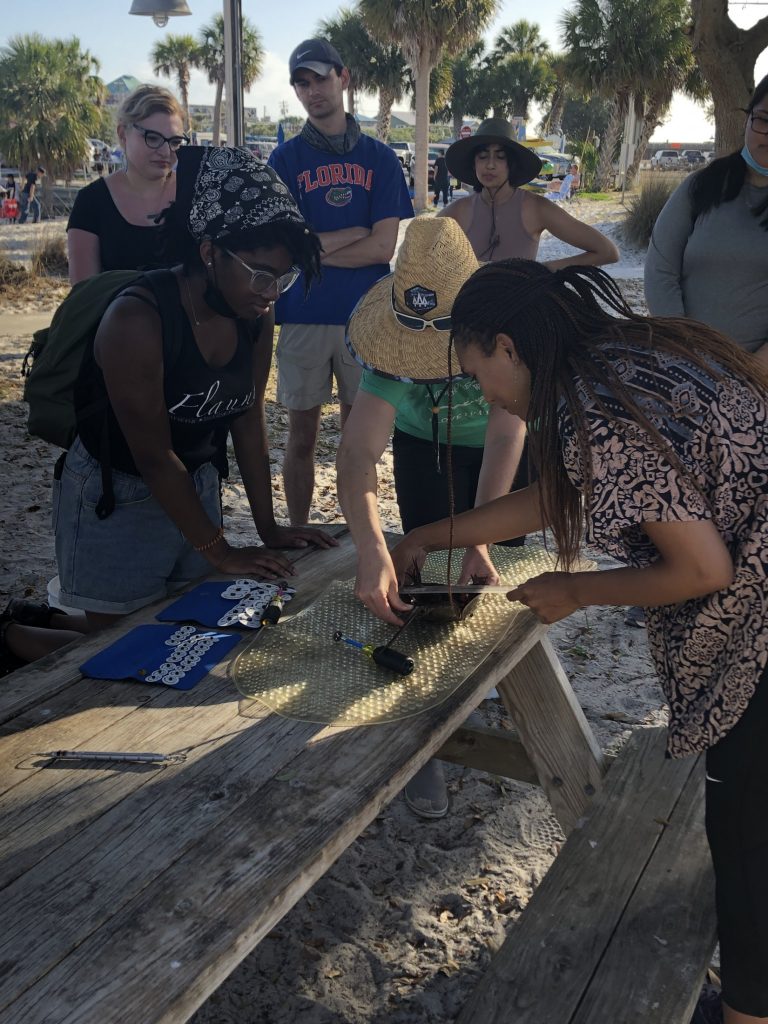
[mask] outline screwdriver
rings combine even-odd
[[[365,644],[344,635],[340,630],[336,630],[333,635],[334,642],[340,641],[356,649],[380,666],[394,671],[402,675],[408,675],[414,670],[414,662],[412,658],[390,647],[384,645],[374,647],[372,643]]]

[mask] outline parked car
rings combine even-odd
[[[391,142],[387,145],[395,151],[402,166],[410,168],[414,153],[414,147],[412,143],[405,141],[400,141],[396,142]]]
[[[559,153],[549,150],[543,150],[535,149],[536,154],[552,169],[542,168],[540,176],[550,180],[554,177],[562,179],[566,176],[572,163],[572,159],[564,154]]]
[[[714,158],[714,151],[703,151],[703,155],[707,163],[711,162]]]
[[[706,158],[701,150],[684,150],[681,155],[681,161],[692,166],[698,165],[706,163]]]
[[[651,158],[651,164],[652,168],[661,169],[667,169],[678,168],[681,164],[678,150],[664,149],[655,152]]]

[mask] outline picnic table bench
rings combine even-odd
[[[459,1024],[689,1024],[716,941],[713,876],[704,827],[704,757],[672,761],[664,759],[665,728],[635,730],[608,773],[603,787],[570,835],[458,1018]]]
[[[568,682],[545,636],[547,628],[526,609],[511,617],[508,630],[488,656],[444,702],[413,717],[375,726],[339,728],[286,719],[254,701],[242,707],[223,660],[195,689],[186,692],[138,683],[97,681],[82,677],[78,666],[133,627],[152,621],[163,601],[6,677],[0,690],[0,806],[4,823],[0,843],[0,888],[5,922],[0,944],[0,1021],[4,1024],[81,1024],[179,1022],[186,1020],[430,758],[440,750],[455,758],[450,739],[494,685],[514,714],[520,738],[495,738],[492,753],[497,768],[540,782],[566,831],[579,820],[602,779],[601,755]],[[313,602],[332,579],[352,578],[357,558],[347,529],[332,527],[341,544],[336,549],[295,552],[297,594],[287,611],[293,613]],[[39,761],[37,751],[72,749],[185,751],[185,762],[164,766]]]

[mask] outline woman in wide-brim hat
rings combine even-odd
[[[550,199],[519,187],[536,179],[543,164],[534,152],[517,141],[514,127],[502,118],[491,118],[482,122],[474,135],[453,143],[445,154],[451,175],[473,187],[474,195],[456,200],[438,214],[456,220],[467,236],[478,259],[487,262],[511,258],[536,259],[541,235],[544,230],[579,250],[575,255],[547,263],[553,270],[572,264],[600,266],[617,261],[619,256],[616,246],[596,229],[579,221]]]
[[[459,375],[457,358],[449,358],[450,308],[462,285],[480,265],[467,239],[455,221],[425,216],[410,222],[392,274],[375,283],[358,304],[347,325],[347,345],[365,370],[344,431],[337,459],[338,498],[358,550],[356,595],[374,614],[396,625],[411,607],[399,598],[397,581],[382,530],[377,507],[377,465],[393,433],[394,481],[403,528],[406,532],[450,513],[448,442],[455,511],[468,509],[507,493],[514,486],[524,440],[522,422],[499,406],[488,410],[475,381]],[[432,762],[405,787],[408,805],[422,817],[441,817],[447,811],[447,791],[438,765]],[[495,583],[499,579],[485,546],[467,548],[463,559],[460,583],[482,576]]]

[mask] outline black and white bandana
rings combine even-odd
[[[177,181],[177,201],[185,214],[190,233],[196,241],[208,238],[217,241],[246,233],[250,229],[280,221],[290,221],[301,224],[305,222],[289,191],[273,169],[242,148],[204,147],[182,147],[178,152]]]

